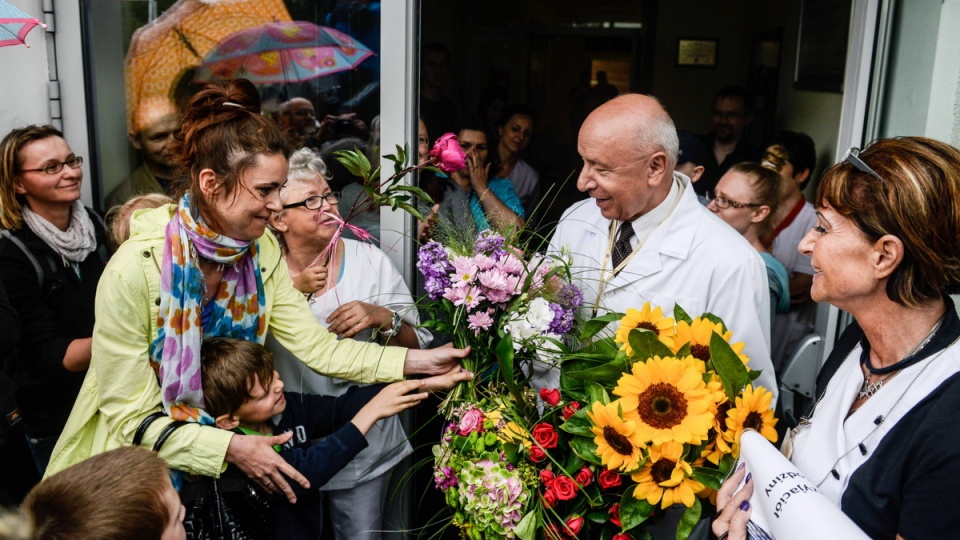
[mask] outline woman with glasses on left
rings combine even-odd
[[[9,132],[0,143],[0,224],[4,238],[0,242],[0,276],[21,322],[23,336],[18,350],[14,354],[11,373],[17,385],[17,397],[22,411],[27,439],[38,471],[43,474],[54,446],[67,420],[90,362],[96,288],[107,258],[105,234],[100,218],[80,203],[83,158],[74,154],[60,131],[51,126],[28,126]]]
[[[769,237],[773,226],[771,218],[776,212],[779,204],[780,176],[772,165],[745,162],[735,165],[721,177],[714,191],[706,194],[709,201],[707,208],[740,233],[760,254],[765,264],[767,271],[770,299],[771,321],[775,314],[787,311],[790,307],[789,278],[785,267],[771,253],[771,246],[765,245],[762,239]]]

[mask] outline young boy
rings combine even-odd
[[[229,338],[204,339],[201,350],[202,382],[206,412],[214,418],[218,427],[250,434],[274,435],[292,431],[294,436],[279,450],[282,457],[308,479],[312,488],[306,491],[296,483],[290,482],[298,497],[298,504],[291,505],[281,496],[273,506],[276,538],[319,538],[322,533],[322,517],[305,510],[316,509],[316,504],[304,503],[305,498],[317,496],[316,488],[324,484],[367,446],[365,435],[379,419],[389,417],[417,404],[428,395],[427,391],[452,387],[455,383],[472,377],[468,372],[454,372],[425,379],[403,381],[391,384],[351,388],[345,395],[337,396],[283,393],[283,383],[274,369],[272,355],[260,344]],[[311,446],[311,441],[322,438],[322,443]],[[415,388],[422,391],[410,394]]]

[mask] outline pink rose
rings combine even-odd
[[[558,405],[561,399],[561,395],[559,390],[555,388],[551,389],[543,388],[538,392],[540,397],[547,405],[554,406]]]
[[[458,434],[462,436],[466,436],[474,432],[478,432],[482,430],[484,419],[484,415],[482,411],[478,409],[471,409],[463,414],[458,425]]]
[[[569,537],[576,537],[579,533],[581,529],[584,522],[584,517],[577,515],[573,515],[566,520],[566,527],[564,531],[565,535]]]
[[[458,171],[464,168],[466,163],[466,158],[465,154],[457,141],[457,136],[452,133],[446,133],[437,140],[433,148],[429,153],[432,162],[440,168],[443,172],[448,173]]]

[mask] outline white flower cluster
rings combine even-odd
[[[542,337],[549,335],[549,329],[555,315],[548,301],[543,298],[535,298],[525,308],[511,315],[504,327],[504,331],[510,334],[513,339],[514,349],[518,351],[527,348],[535,349],[543,341]]]

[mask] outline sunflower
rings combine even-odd
[[[704,485],[692,478],[693,473],[691,465],[683,460],[684,445],[676,442],[668,442],[651,448],[649,460],[640,471],[630,476],[637,485],[633,494],[635,498],[646,501],[652,505],[661,504],[661,508],[665,509],[674,504],[681,503],[688,508],[694,506],[696,494],[704,490]]]
[[[676,334],[672,349],[675,353],[689,342],[691,349],[691,355],[705,362],[711,358],[709,347],[712,334],[716,333],[729,343],[733,333],[729,331],[724,332],[722,325],[703,318],[697,317],[690,323],[681,320],[676,327]],[[742,342],[729,344],[745,365],[749,362],[749,358],[741,353],[746,345]]]
[[[605,405],[600,401],[593,403],[592,410],[586,413],[593,424],[591,431],[595,434],[594,442],[597,446],[597,453],[601,459],[602,464],[611,470],[618,469],[625,471],[631,471],[637,468],[641,457],[641,448],[643,441],[638,434],[635,421],[624,421],[620,416],[619,409],[620,405],[618,400]]]
[[[703,363],[690,356],[681,360],[673,357],[661,358],[656,356],[644,362],[636,362],[632,368],[632,372],[621,376],[613,393],[621,398],[624,420],[635,420],[641,440],[659,444],[671,441],[682,443],[699,444],[707,438],[716,410],[716,405],[703,380]]]
[[[726,420],[726,439],[733,442],[732,450],[735,457],[739,455],[739,438],[745,429],[753,429],[775,444],[779,438],[774,425],[779,421],[774,417],[771,406],[773,394],[764,388],[747,385],[741,395],[736,398],[735,406],[729,409]]]
[[[649,302],[645,302],[641,311],[628,307],[626,314],[621,320],[615,335],[615,342],[621,344],[621,349],[625,351],[629,356],[633,356],[633,351],[629,344],[628,336],[632,329],[637,328],[649,330],[658,336],[658,340],[672,350],[674,345],[673,337],[676,332],[674,319],[664,317],[660,306],[652,310]]]

